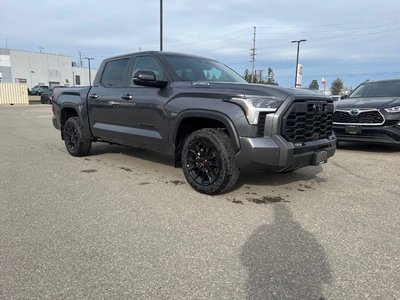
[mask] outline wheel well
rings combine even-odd
[[[224,124],[218,120],[206,118],[196,117],[190,117],[181,121],[178,128],[174,143],[175,145],[175,161],[178,162],[180,161],[181,151],[186,138],[193,132],[200,129],[205,128],[215,128],[219,129],[224,132],[229,136],[229,132]]]
[[[71,117],[79,116],[76,110],[72,108],[63,108],[61,112],[61,133],[62,139],[64,139],[64,135],[63,134],[64,130],[64,126],[67,120]]]

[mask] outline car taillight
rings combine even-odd
[[[53,97],[54,98],[52,95],[50,98],[50,101],[52,109],[53,114],[55,114],[54,109]]]

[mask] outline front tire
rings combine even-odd
[[[196,131],[189,135],[184,143],[181,156],[183,172],[188,183],[197,191],[204,194],[212,195],[227,191],[235,185],[239,177],[239,170],[231,141],[227,134],[218,129],[207,128]]]
[[[76,117],[70,117],[66,122],[64,126],[64,140],[67,151],[73,156],[79,157],[88,155],[91,149],[91,140],[84,138],[84,136],[81,128],[79,119]]]

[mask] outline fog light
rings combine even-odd
[[[397,124],[398,127],[400,127],[400,120]]]

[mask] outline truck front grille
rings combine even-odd
[[[372,110],[364,111],[356,109],[350,109],[346,110],[337,110],[334,112],[333,121],[334,123],[355,124],[384,124],[384,119],[381,113],[377,110]]]
[[[333,110],[334,110],[333,104],[327,101],[309,100],[310,101],[295,102],[290,106],[283,118],[282,129],[282,135],[287,141],[294,142],[305,142],[318,140],[324,138],[328,138],[332,133]]]

